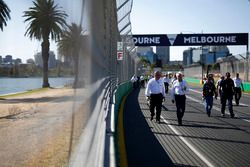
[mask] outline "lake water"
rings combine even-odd
[[[0,78],[0,95],[13,93],[26,91],[28,90],[40,88],[42,87],[42,78]],[[51,87],[61,87],[67,85],[72,84],[74,79],[72,78],[49,78],[49,82]]]

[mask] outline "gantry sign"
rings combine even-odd
[[[164,35],[160,34],[140,35],[133,35],[133,39],[135,44],[135,46],[198,46],[212,46],[217,45],[215,46],[222,45],[247,45],[248,48],[248,33],[221,33],[219,34],[168,34]]]

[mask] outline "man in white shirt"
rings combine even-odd
[[[152,121],[155,114],[154,110],[155,110],[156,107],[156,122],[159,123],[160,123],[161,110],[162,106],[162,102],[165,98],[165,88],[163,83],[161,79],[161,73],[160,71],[156,71],[154,74],[154,78],[150,79],[148,82],[145,92],[146,97],[149,98],[150,102],[151,122]]]
[[[134,74],[131,79],[130,81],[132,82],[134,90],[136,87],[137,78],[135,74]]]
[[[140,76],[141,87],[145,88],[145,79],[143,75]]]
[[[242,94],[242,90],[245,91],[244,90],[243,86],[242,81],[239,77],[239,73],[237,73],[235,78],[233,79],[235,88],[235,100],[237,107],[239,105],[239,101],[241,97]],[[241,91],[241,86],[242,88],[242,89]]]
[[[182,78],[183,76],[181,72],[176,73],[177,78],[176,82],[175,80],[172,86],[171,93],[172,103],[176,103],[177,113],[178,125],[182,125],[182,119],[184,115],[185,109],[186,96],[185,95],[186,93],[189,89],[186,81]]]
[[[216,87],[216,88],[218,92],[216,93],[221,97],[222,96],[221,85],[220,86],[221,83],[225,78],[222,74],[220,78],[217,82]],[[222,98],[220,98],[220,101],[222,105]]]
[[[165,77],[163,77],[163,80],[165,88],[165,93],[167,94],[168,93],[168,89],[170,81],[168,75],[169,74],[165,74]]]

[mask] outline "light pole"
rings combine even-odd
[[[248,83],[249,79],[249,54],[248,47],[247,45],[246,59],[246,74],[245,72],[246,77],[245,78]]]
[[[201,75],[201,79],[200,84],[203,85],[203,66],[204,66],[202,62],[201,64],[201,73],[202,71]]]
[[[201,85],[202,85],[204,81],[203,80],[204,70],[203,69],[205,65],[204,57],[203,52],[203,44],[201,47],[201,57],[200,55],[201,69],[202,74],[201,81]]]
[[[248,83],[249,79],[249,54],[248,43],[247,46],[246,51],[247,49],[246,56],[246,74],[245,72],[246,77],[245,78]],[[250,3],[250,0],[248,0],[249,1]]]

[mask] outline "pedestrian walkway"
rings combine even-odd
[[[250,162],[248,155],[250,155],[250,136],[248,130],[249,126],[244,125],[242,129],[232,124],[242,124],[239,119],[221,118],[219,112],[215,113],[215,111],[212,112],[212,117],[207,117],[205,110],[200,104],[189,99],[186,100],[188,105],[183,120],[183,126],[178,126],[176,118],[176,111],[175,104],[172,104],[168,94],[162,109],[161,124],[156,123],[155,119],[150,122],[150,113],[144,93],[145,89],[138,89],[130,93],[126,100],[124,108],[124,125],[125,143],[127,155],[127,162],[129,167],[167,167],[171,166],[178,167],[183,166],[187,167],[202,166],[247,166]]]
[[[150,121],[150,114],[149,107],[145,98],[144,89],[139,90],[138,88],[128,96],[124,110],[124,126],[126,147],[128,163],[128,167],[158,167],[181,166],[190,166],[188,164],[198,164],[190,161],[198,161],[200,166],[207,166],[199,160],[179,138],[178,135],[174,134],[169,127],[166,122],[164,122],[162,118],[160,124],[156,123],[155,119],[152,121]],[[171,112],[175,114],[175,106],[171,105],[169,110],[164,104],[162,111],[162,116],[164,112]],[[171,120],[172,126],[177,126],[178,124],[176,120]],[[184,164],[177,162],[187,162]],[[170,102],[169,98],[166,99]]]
[[[124,110],[124,127],[126,147],[128,163],[128,167],[145,167],[150,166],[155,167],[168,166],[172,166],[172,162],[168,155],[155,136],[152,132],[153,125],[148,125],[147,120],[151,119],[150,118],[150,112],[146,103],[143,98],[146,98],[140,94],[139,89],[137,89],[127,97],[126,104]],[[143,113],[142,110],[149,112],[147,113]]]

